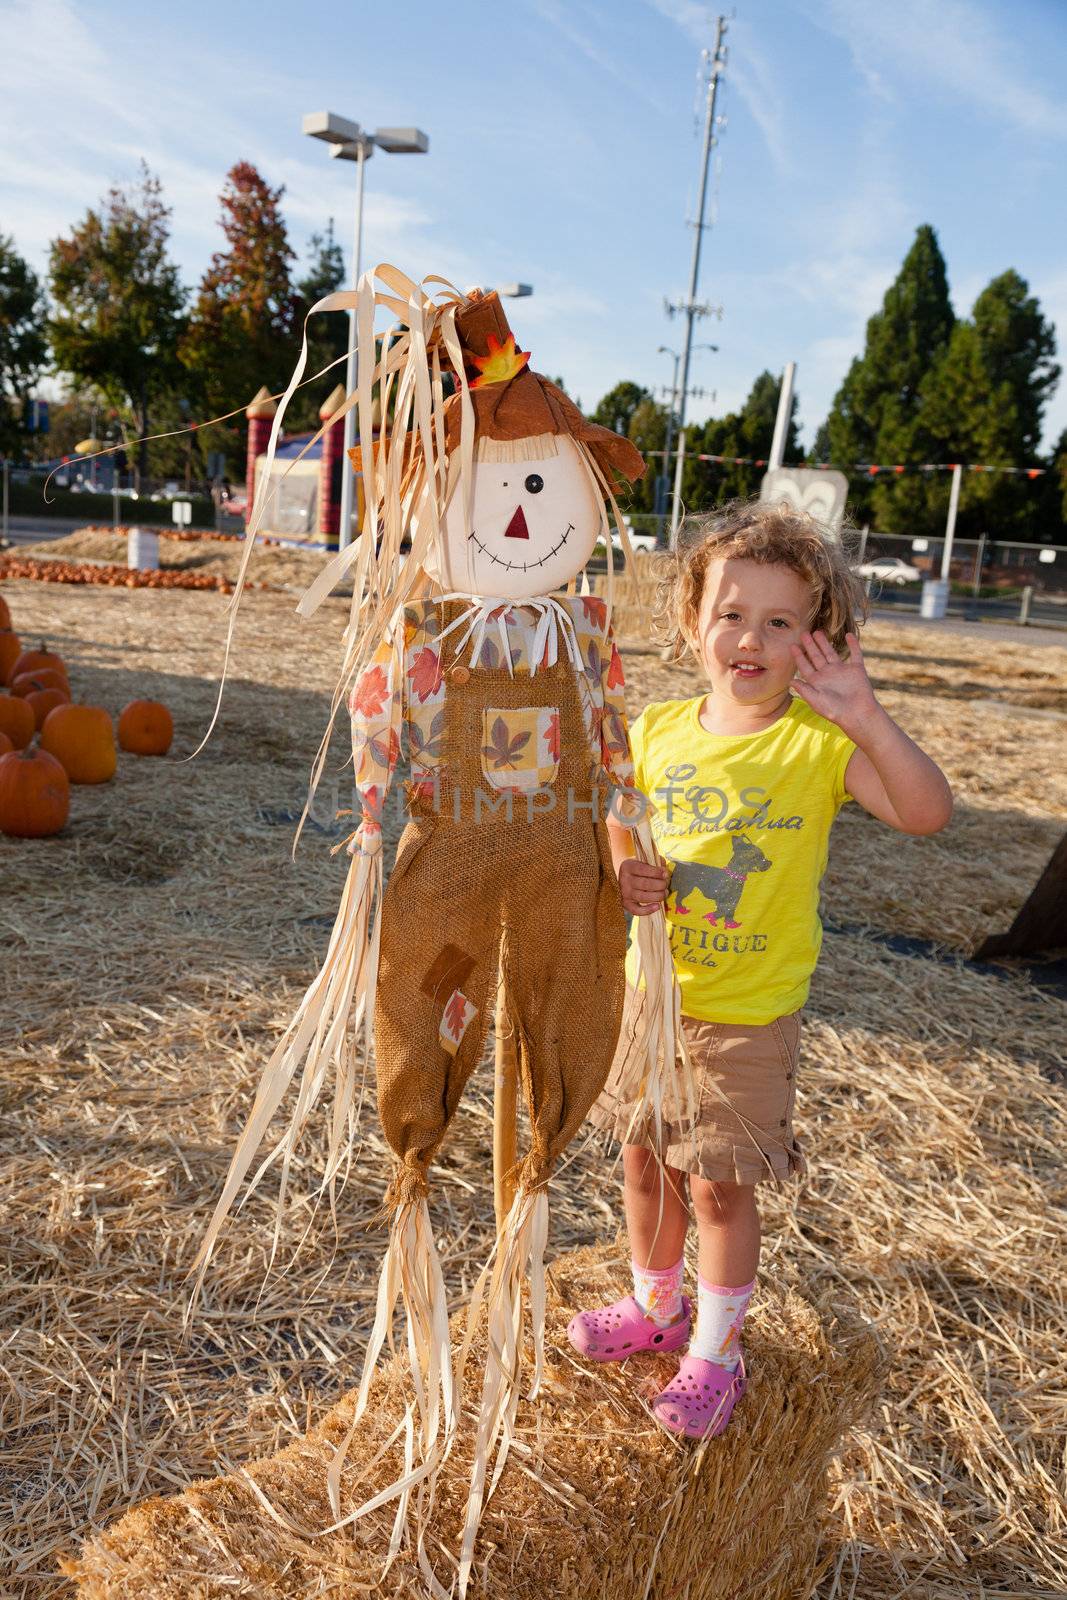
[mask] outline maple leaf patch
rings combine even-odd
[[[490,743],[482,747],[482,753],[493,770],[515,767],[520,756],[530,740],[530,733],[526,731],[512,735],[504,717],[498,716],[493,723],[490,733]]]

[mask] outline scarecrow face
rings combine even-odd
[[[589,560],[600,528],[600,507],[594,486],[574,442],[564,434],[556,437],[557,454],[536,459],[475,462],[471,525],[465,524],[461,499],[457,492],[450,501],[442,526],[442,549],[426,561],[427,570],[446,590],[513,599],[549,593],[565,585]]]

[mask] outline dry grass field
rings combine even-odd
[[[322,952],[345,867],[334,812],[350,803],[341,727],[314,819],[293,861],[289,850],[328,706],[345,604],[332,600],[310,627],[295,616],[291,593],[248,594],[219,724],[203,753],[184,763],[209,724],[220,663],[225,601],[217,594],[76,588],[19,581],[3,588],[25,641],[46,637],[68,662],[75,698],[117,709],[136,696],[165,700],[178,728],[169,760],[122,759],[112,784],[74,791],[67,830],[50,842],[0,840],[3,996],[0,1000],[0,1595],[16,1600],[67,1600],[76,1593],[78,1548],[132,1506],[296,1442],[358,1377],[383,1233],[365,1226],[381,1199],[386,1155],[371,1118],[334,1223],[320,1212],[291,1270],[262,1284],[274,1218],[268,1189],[251,1200],[224,1238],[201,1314],[183,1337],[184,1278],[261,1065]],[[903,840],[848,806],[836,828],[825,889],[828,931],[806,1031],[799,1123],[813,1169],[799,1190],[768,1196],[765,1281],[827,1313],[870,1323],[890,1370],[874,1411],[837,1460],[823,1600],[1059,1596],[1067,1589],[1064,1459],[1066,1310],[1063,1284],[1066,1003],[1016,971],[965,962],[985,933],[1006,928],[1066,825],[1067,649],[974,641],[934,630],[874,624],[865,635],[871,671],[889,709],[941,759],[958,795],[954,823],[936,840]],[[434,1213],[450,1288],[460,1302],[491,1242],[491,1079],[481,1074],[437,1172]],[[599,1149],[583,1146],[553,1185],[551,1253],[614,1239],[620,1212]],[[696,678],[638,642],[627,653],[629,707],[696,691]],[[940,958],[886,948],[885,932],[936,942]],[[257,1594],[257,1582],[233,1577],[186,1594]],[[311,1220],[300,1211],[282,1220],[286,1252]],[[128,1576],[114,1594],[153,1594]],[[262,554],[254,576],[271,581],[271,555]]]

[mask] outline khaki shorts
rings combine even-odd
[[[731,1181],[746,1185],[798,1176],[805,1170],[804,1158],[792,1127],[801,1025],[799,1011],[765,1025],[720,1023],[689,1017],[681,1019],[696,1081],[695,1126],[689,1136],[688,1116],[667,1096],[659,1150],[667,1164],[710,1181]],[[594,1125],[621,1142],[655,1147],[654,1130],[649,1126],[630,1129],[631,1100],[626,1087],[633,1077],[632,1020],[626,1020],[605,1087],[589,1114]]]

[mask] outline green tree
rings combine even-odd
[[[617,383],[601,400],[591,415],[591,421],[624,435],[628,435],[632,418],[638,406],[651,397],[647,388],[629,381]]]
[[[1059,379],[1054,332],[1024,280],[1012,270],[993,279],[975,301],[971,320],[956,323],[948,345],[922,386],[924,426],[936,443],[937,459],[1000,466],[1038,466],[1043,410]],[[962,488],[958,523],[959,533],[971,536],[984,531],[1000,538],[1040,538],[1046,515],[1045,498],[1024,475],[968,472]],[[935,507],[947,506],[947,475],[939,474]]]
[[[853,361],[833,403],[826,425],[831,461],[848,466],[862,462],[886,464],[938,461],[938,443],[927,428],[923,410],[923,382],[947,346],[955,321],[949,297],[946,268],[934,228],[922,225],[895,280],[886,293],[881,310],[868,320],[864,353]],[[855,514],[872,517],[881,527],[928,531],[930,519],[930,486],[926,477],[908,474],[889,484],[876,482],[873,488],[856,482],[852,498]]]
[[[299,299],[289,276],[294,256],[280,208],[284,187],[271,188],[251,163],[239,162],[229,171],[220,199],[222,228],[227,248],[215,254],[202,279],[181,351],[199,412],[206,417],[223,414],[245,406],[264,383],[272,393],[284,388],[299,352]],[[240,415],[229,424],[215,426],[202,442],[202,448],[225,450],[235,471],[239,469],[244,447],[245,423]]]
[[[780,378],[766,370],[757,376],[740,412],[708,420],[702,428],[687,431],[687,462],[683,471],[683,499],[688,511],[704,511],[731,499],[758,496],[772,444],[780,390]],[[802,458],[796,419],[799,400],[794,393],[784,452],[785,462],[796,462]],[[700,462],[699,454],[751,459],[752,464]]]
[[[47,328],[57,367],[81,383],[96,386],[113,405],[129,414],[142,441],[138,455],[138,473],[147,471],[148,457],[144,437],[149,431],[152,403],[180,378],[177,350],[184,326],[185,295],[175,266],[168,258],[170,209],[163,202],[160,183],[142,162],[140,180],[127,187],[113,187],[96,211],[90,209],[68,238],[57,238],[51,246],[50,283],[55,312]]]
[[[102,440],[109,425],[116,431],[118,422],[117,412],[100,393],[86,387],[67,392],[50,404],[50,427],[48,433],[27,435],[24,448],[25,457],[32,462],[41,462],[74,453],[76,444],[94,435]]]
[[[37,276],[15,249],[13,239],[0,234],[0,455],[18,457],[24,452],[27,438],[23,416],[25,405],[45,363],[47,352],[45,329],[46,308],[43,293]]]
[[[308,357],[305,375],[309,377],[327,367],[329,371],[316,383],[309,383],[295,393],[286,418],[286,426],[294,432],[307,428],[319,428],[319,408],[338,383],[344,385],[346,377],[344,358],[348,349],[349,325],[347,312],[318,313],[308,325]],[[332,217],[324,234],[313,234],[308,242],[311,259],[306,275],[296,284],[296,320],[299,328],[316,301],[344,286],[346,281],[343,253],[335,238]]]
[[[656,479],[664,470],[662,451],[665,444],[668,413],[666,408],[647,394],[633,409],[627,430],[628,436],[646,458],[646,474],[634,484],[624,502],[627,508],[636,514],[647,515],[655,511]]]

